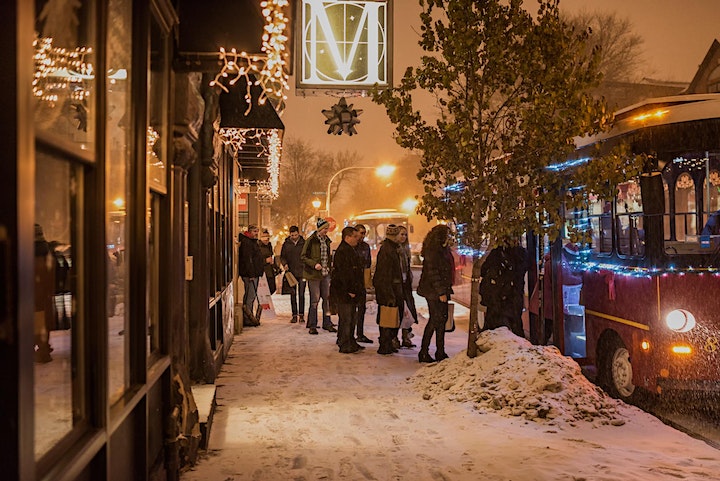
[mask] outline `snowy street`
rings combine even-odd
[[[484,333],[479,343],[482,354],[472,361],[464,355],[468,310],[456,305],[457,330],[446,334],[446,349],[451,358],[438,364],[420,365],[417,360],[418,347],[387,356],[377,355],[377,327],[372,314],[366,314],[365,334],[376,342],[357,354],[339,354],[333,333],[321,330],[318,336],[310,336],[302,324],[290,324],[289,296],[274,295],[276,319],[263,318],[260,327],[245,328],[236,338],[217,381],[217,403],[207,452],[180,478],[184,481],[389,480],[438,481],[500,480],[527,481],[554,480],[584,481],[599,480],[720,480],[720,451],[667,426],[650,415],[609,398],[582,377],[576,363],[561,356],[554,348],[533,346],[503,329]],[[414,326],[414,342],[419,345],[424,323]],[[427,317],[424,300],[417,297],[418,310]],[[429,353],[434,356],[434,339]]]

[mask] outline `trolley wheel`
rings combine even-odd
[[[626,402],[633,402],[637,390],[633,382],[633,370],[629,351],[620,338],[613,338],[608,345],[609,349],[603,359],[601,368],[604,387],[612,397],[619,398]]]

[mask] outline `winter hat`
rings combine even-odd
[[[325,228],[329,228],[330,225],[328,221],[322,218],[318,218],[317,221],[317,229],[318,231],[323,229]]]
[[[396,236],[398,235],[400,230],[399,226],[398,226],[394,224],[390,224],[386,226],[385,232],[386,236]]]

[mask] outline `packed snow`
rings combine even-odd
[[[579,365],[571,359],[562,355],[555,346],[535,346],[525,339],[516,336],[505,327],[495,330],[482,332],[477,342],[479,355],[472,359],[464,355],[456,356],[446,362],[420,370],[413,378],[415,385],[423,394],[423,398],[473,403],[475,409],[483,413],[490,411],[506,416],[520,416],[529,420],[556,425],[571,424],[581,421],[618,425],[624,424],[624,420],[618,411],[618,401],[608,397],[602,390],[591,383],[582,375]]]
[[[582,377],[576,364],[550,347],[535,347],[503,329],[482,333],[478,344],[482,353],[475,360],[466,357],[468,312],[457,305],[455,318],[458,329],[446,335],[446,351],[452,358],[424,366],[417,362],[418,347],[387,356],[377,355],[377,329],[372,314],[366,316],[366,334],[376,342],[357,354],[339,354],[333,334],[326,331],[311,337],[302,325],[291,323],[288,297],[273,295],[277,318],[264,318],[260,327],[246,328],[236,337],[217,381],[217,403],[208,448],[196,465],[182,474],[181,481],[389,480],[434,481],[535,481],[720,480],[720,451],[668,426],[636,408],[611,399]],[[419,311],[428,316],[424,300],[417,297]],[[424,321],[414,327],[418,345]]]

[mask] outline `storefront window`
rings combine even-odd
[[[35,1],[37,17],[35,27],[33,93],[34,97],[35,159],[34,317],[33,321],[35,457],[39,459],[66,437],[87,418],[83,383],[85,368],[82,358],[83,333],[82,286],[80,274],[83,258],[81,234],[83,204],[84,166],[94,161],[96,103],[95,78],[95,33],[92,27],[93,1],[59,2]]]
[[[153,17],[149,33],[150,45],[148,77],[149,81],[148,102],[149,100],[146,157],[148,178],[148,183],[150,190],[150,204],[148,224],[148,238],[149,242],[147,280],[148,329],[147,354],[160,350],[160,265],[160,239],[161,211],[160,206],[162,197],[167,191],[167,159],[168,105],[169,101],[166,87],[169,83],[168,36]]]
[[[36,100],[35,121],[36,135],[46,143],[65,149],[72,150],[85,159],[94,159],[95,91],[95,53],[89,19],[92,10],[87,1],[66,2],[36,1],[37,20],[34,47],[35,70],[33,81],[33,93]]]
[[[128,222],[126,208],[129,189],[129,172],[132,148],[132,122],[130,72],[132,47],[131,0],[111,0],[108,4],[107,59],[108,71],[107,76],[106,161],[106,245],[108,272],[107,298],[109,365],[109,403],[113,403],[121,397],[129,385],[129,358],[130,342],[128,305],[128,278],[129,254],[126,248]]]

